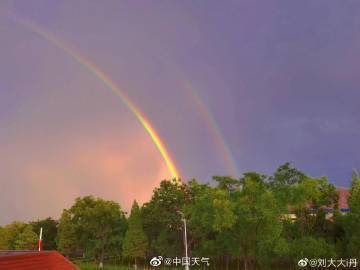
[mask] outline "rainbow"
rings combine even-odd
[[[87,69],[90,72],[116,95],[117,95],[134,115],[149,135],[165,162],[169,171],[174,179],[179,180],[180,174],[164,143],[150,122],[136,105],[131,100],[125,93],[101,68],[97,66],[87,57],[85,55],[78,52],[67,44],[60,40],[50,33],[34,23],[11,15],[17,22],[24,27],[36,33],[47,41],[63,51],[72,58]]]
[[[198,110],[204,120],[211,135],[217,151],[220,156],[221,156],[227,171],[232,177],[237,177],[239,173],[235,160],[229,148],[219,127],[212,115],[190,82],[185,79],[182,80],[185,89],[190,98],[194,103],[194,105]]]

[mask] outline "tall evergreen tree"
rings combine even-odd
[[[124,238],[123,247],[123,256],[133,258],[134,260],[135,269],[137,266],[137,259],[145,258],[148,245],[148,240],[144,231],[142,223],[140,209],[138,203],[134,201],[129,219],[129,226]]]

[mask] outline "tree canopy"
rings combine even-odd
[[[132,207],[130,216],[128,220],[128,229],[126,232],[123,244],[123,256],[133,258],[135,261],[135,266],[138,258],[144,259],[146,257],[146,253],[148,244],[148,240],[143,228],[142,219],[140,209],[138,204],[135,200]]]
[[[37,235],[42,226],[44,230],[44,249],[57,249],[68,257],[79,257],[100,262],[115,256],[134,261],[136,266],[153,257],[159,255],[172,258],[185,256],[184,247],[184,220],[187,225],[188,252],[191,257],[209,257],[214,269],[293,269],[301,258],[335,258],[360,257],[360,175],[354,170],[348,202],[351,211],[345,215],[338,210],[339,195],[335,186],[325,177],[311,177],[287,162],[275,170],[271,176],[252,171],[243,173],[239,178],[224,176],[214,176],[211,183],[203,183],[193,179],[184,184],[174,180],[164,180],[154,190],[150,200],[141,206],[134,200],[128,219],[118,203],[89,196],[77,198],[71,207],[63,210],[59,222],[49,218],[28,223],[16,222],[0,227],[0,249],[36,249]]]
[[[82,252],[85,256],[94,257],[97,261],[102,262],[108,256],[112,254],[121,253],[121,248],[124,235],[127,226],[125,216],[118,203],[111,201],[107,201],[89,196],[81,198],[77,198],[74,205],[68,210],[65,209],[59,222],[58,243],[59,249],[65,253],[76,252]]]

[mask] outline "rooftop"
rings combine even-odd
[[[35,251],[0,251],[0,270],[63,270],[78,270],[78,268],[67,259],[59,253],[55,251],[33,252]]]

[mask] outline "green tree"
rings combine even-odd
[[[293,186],[292,191],[293,197],[294,195],[293,204],[289,206],[296,215],[296,221],[294,224],[299,234],[297,237],[301,237],[313,235],[314,236],[323,236],[322,233],[329,221],[326,220],[326,214],[324,209],[331,207],[337,208],[338,196],[335,186],[329,183],[326,177],[317,178],[313,178],[306,176],[304,180],[298,184]],[[316,235],[317,231],[321,235]]]
[[[218,185],[216,186],[220,189],[225,190],[235,190],[235,189],[239,188],[240,184],[239,180],[231,178],[232,177],[226,176],[213,176],[213,180],[215,180],[216,181]]]
[[[20,233],[16,236],[16,240],[15,241],[14,246],[16,250],[34,250],[37,248],[38,238],[37,234],[36,233],[35,234],[31,225],[26,225]]]
[[[218,186],[202,185],[193,180],[189,184],[190,202],[185,207],[188,218],[190,234],[193,239],[192,251],[198,255],[217,257],[222,262],[220,266],[231,270],[230,263],[236,258],[238,262],[242,261],[245,269],[254,268],[258,265],[264,266],[273,260],[275,256],[280,256],[286,253],[288,249],[285,241],[281,235],[282,231],[281,214],[276,198],[266,183],[267,176],[251,172],[246,174],[240,179],[234,179],[227,177],[213,177],[218,182]]]
[[[73,221],[72,220],[72,215],[70,211],[66,209],[64,209],[62,213],[58,227],[58,231],[56,241],[57,247],[64,255],[69,257],[72,254],[81,249],[81,247],[77,241],[78,236],[76,234],[76,227]]]
[[[294,168],[285,164],[276,171],[270,182],[270,187],[273,191],[280,204],[280,207],[284,217],[288,214],[295,214],[296,219],[292,221],[283,218],[283,231],[282,236],[286,239],[289,246],[289,252],[286,256],[288,263],[296,263],[301,256],[296,254],[308,255],[313,253],[313,256],[320,256],[319,252],[313,252],[313,247],[320,248],[335,256],[335,242],[341,238],[341,228],[339,228],[339,223],[335,223],[327,218],[325,208],[337,208],[338,196],[335,186],[329,183],[327,177],[314,178],[308,176]],[[313,242],[317,242],[317,245],[308,246]],[[335,209],[335,219],[337,214]]]
[[[190,200],[186,205],[184,210],[188,221],[188,236],[192,254],[201,257],[205,257],[210,256],[217,259],[216,262],[220,267],[220,264],[224,265],[227,270],[229,267],[231,256],[237,256],[238,252],[237,244],[234,240],[231,229],[236,219],[232,202],[231,203],[230,194],[239,184],[239,182],[228,177],[214,177],[219,183],[219,187],[214,187],[207,184],[200,184],[195,180],[189,181],[189,188]]]
[[[137,267],[137,259],[145,258],[148,244],[147,236],[145,234],[142,223],[140,209],[138,204],[135,200],[132,207],[130,216],[128,222],[128,229],[126,232],[123,244],[123,255],[126,257],[134,258],[135,268]]]
[[[242,184],[242,188],[238,191],[234,200],[234,210],[237,217],[237,221],[233,227],[234,236],[238,243],[240,250],[240,255],[244,265],[244,269],[254,268],[259,263],[263,268],[270,265],[276,256],[281,255],[287,249],[285,242],[282,238],[282,234],[281,211],[275,196],[267,187],[264,181],[266,178],[256,173],[245,173],[241,180]]]
[[[334,246],[330,244],[322,238],[316,238],[309,236],[304,236],[306,237],[298,238],[294,239],[290,244],[290,250],[289,254],[294,260],[294,265],[299,259],[306,258],[335,258],[336,256]]]
[[[291,163],[285,163],[279,167],[275,170],[274,175],[269,177],[265,180],[276,197],[279,201],[283,212],[287,212],[288,206],[296,203],[298,199],[295,191],[294,193],[294,187],[300,184],[307,177],[304,173],[293,167]]]
[[[347,250],[347,254],[351,255],[355,257],[360,257],[360,226],[359,228],[360,220],[360,179],[358,174],[355,171],[353,174],[350,192],[350,195],[348,201],[349,206],[350,210],[346,217],[345,228],[346,234]]]
[[[3,227],[3,237],[2,235],[3,240],[2,241],[4,245],[5,246],[10,250],[15,250],[16,248],[16,241],[21,233],[23,232],[27,225],[26,223],[16,221]]]
[[[291,186],[299,183],[304,180],[306,176],[305,174],[293,166],[291,163],[287,162],[276,169],[273,176],[269,177],[269,183],[272,188]]]
[[[41,228],[43,228],[43,242],[42,246],[43,250],[56,250],[57,248],[56,243],[57,231],[57,227],[58,223],[53,219],[49,217],[48,218],[41,220],[36,221],[29,223],[32,225],[33,231],[37,234],[39,234]]]
[[[14,222],[3,227],[0,227],[0,249],[15,250],[31,250],[36,249],[37,245],[38,236],[34,233],[31,225],[25,223],[19,222]]]
[[[126,228],[126,218],[119,205],[112,201],[106,201],[99,198],[95,198],[91,196],[87,196],[82,198],[77,198],[74,205],[68,210],[64,210],[59,226],[58,239],[59,248],[67,251],[80,250],[88,257],[96,259],[101,264],[104,260],[105,256],[115,254],[120,254],[123,238]]]
[[[4,227],[0,227],[0,250],[7,250],[9,249],[8,242],[9,238],[8,240],[8,232]]]
[[[179,184],[177,180],[167,181],[165,180],[160,183],[160,187],[154,190],[151,200],[143,205],[142,210],[142,217],[144,229],[149,241],[149,255],[154,256],[160,254],[164,256],[171,257],[182,255],[183,248],[182,231],[183,225],[181,219],[181,215],[179,211],[183,209],[187,196],[187,185],[183,184]]]

